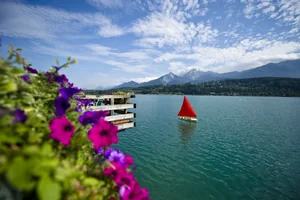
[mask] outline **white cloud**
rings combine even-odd
[[[227,72],[233,70],[240,70],[247,69],[251,67],[255,67],[260,65],[265,64],[273,60],[275,61],[279,61],[287,59],[296,59],[300,58],[300,43],[294,42],[285,42],[265,40],[253,40],[247,39],[242,41],[236,46],[225,48],[205,47],[201,46],[193,48],[194,52],[190,54],[186,54],[166,53],[155,59],[158,62],[167,62],[175,60],[185,60],[194,61],[195,64],[188,66],[194,68],[193,66],[200,68],[202,70],[209,70],[219,72]],[[182,62],[176,62],[170,62],[171,68],[175,70],[185,66]]]
[[[259,9],[261,9],[270,5],[271,5],[271,3],[267,1],[265,1],[260,3],[257,5],[258,10]]]
[[[293,28],[287,33],[291,34],[298,33],[299,32],[299,28],[297,27]]]
[[[255,7],[251,4],[247,4],[244,10],[245,17],[248,19],[251,19],[253,16],[255,11]]]
[[[100,36],[107,37],[111,37],[120,36],[126,33],[125,32],[122,28],[118,27],[120,26],[115,25],[110,22],[108,23],[104,24],[106,25],[101,26],[99,32],[98,32]]]
[[[275,12],[275,6],[272,5],[262,10],[263,13],[266,14],[271,12],[271,14],[274,10]]]
[[[212,29],[211,26],[206,26],[200,23],[199,24],[195,24],[191,22],[187,23],[183,21],[177,20],[170,16],[165,15],[161,13],[154,13],[149,16],[145,18],[138,20],[133,26],[132,31],[138,36],[143,37],[136,43],[141,46],[153,46],[162,47],[170,45],[177,45],[188,44],[196,38],[199,39],[195,42],[208,43],[213,41],[216,36],[218,35],[218,31],[216,29]]]
[[[100,55],[104,55],[104,56],[112,54],[111,53],[112,49],[109,47],[104,46],[96,44],[89,44],[85,46],[92,51],[92,53]]]

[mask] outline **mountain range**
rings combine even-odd
[[[146,86],[159,85],[171,85],[189,83],[201,83],[209,81],[213,81],[231,79],[259,78],[260,77],[281,77],[300,78],[300,59],[292,60],[284,61],[277,63],[271,63],[258,67],[246,70],[240,72],[236,71],[224,73],[217,73],[209,71],[206,72],[195,69],[193,69],[181,76],[176,75],[171,72],[156,79],[146,82],[142,83],[138,83],[133,81],[123,83],[112,88],[112,89],[125,88],[130,88]]]

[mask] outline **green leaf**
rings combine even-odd
[[[29,146],[25,146],[22,151],[23,151],[24,154],[29,155],[35,155],[39,154],[40,150],[40,148],[36,145],[31,145]]]
[[[32,162],[25,161],[23,157],[16,157],[12,162],[8,169],[7,174],[7,178],[11,185],[17,188],[25,190],[31,190],[35,185],[35,183],[33,179],[31,171],[33,167],[32,166]]]
[[[1,80],[1,82],[2,82],[0,86],[0,94],[4,94],[6,93],[13,92],[17,91],[17,87],[16,83],[12,80],[8,80],[7,82],[6,80],[4,84]]]
[[[58,59],[55,59],[56,64],[59,65],[59,63]]]
[[[61,188],[60,184],[52,180],[48,175],[44,175],[41,179],[38,184],[37,191],[39,198],[39,199],[44,200],[60,200],[61,198]]]
[[[49,143],[45,143],[47,144],[44,144],[42,148],[40,153],[43,155],[48,156],[52,156],[53,154],[52,147]]]
[[[51,67],[49,71],[53,73],[56,71],[55,68],[52,67],[52,69]]]
[[[18,48],[15,50],[21,52],[23,50],[20,48]]]
[[[68,55],[68,61],[72,60],[71,59],[70,55],[69,57]]]
[[[11,69],[11,73],[16,75],[23,74],[26,72],[24,70],[20,68],[15,67]]]
[[[85,178],[83,181],[83,184],[87,186],[96,187],[100,187],[105,184],[104,183],[104,182],[92,177],[87,177],[89,178]]]

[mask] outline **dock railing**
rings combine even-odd
[[[128,109],[132,109],[136,108],[136,104],[132,103],[130,103],[130,98],[135,98],[135,94],[128,94],[124,95],[82,95],[76,96],[82,99],[87,99],[92,100],[92,103],[86,108],[89,110],[95,111],[104,110],[109,111],[108,117],[107,115],[104,119],[112,123],[117,126],[119,131],[125,130],[129,128],[132,128],[136,126],[135,122],[131,120],[137,116],[134,112],[129,112]]]

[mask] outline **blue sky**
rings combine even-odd
[[[151,80],[171,71],[180,75],[195,67],[200,70],[218,72],[239,71],[255,67],[271,62],[300,58],[300,0],[294,0],[203,0],[81,0],[6,0],[0,0],[0,36],[2,43],[0,50],[0,56],[6,56],[9,44],[23,49],[23,54],[32,65],[39,70],[46,70],[51,66],[55,65],[55,57],[62,63],[66,60],[68,56],[78,59],[79,63],[64,71],[71,81],[81,88],[94,88],[100,86],[109,86],[132,80],[139,82]]]

